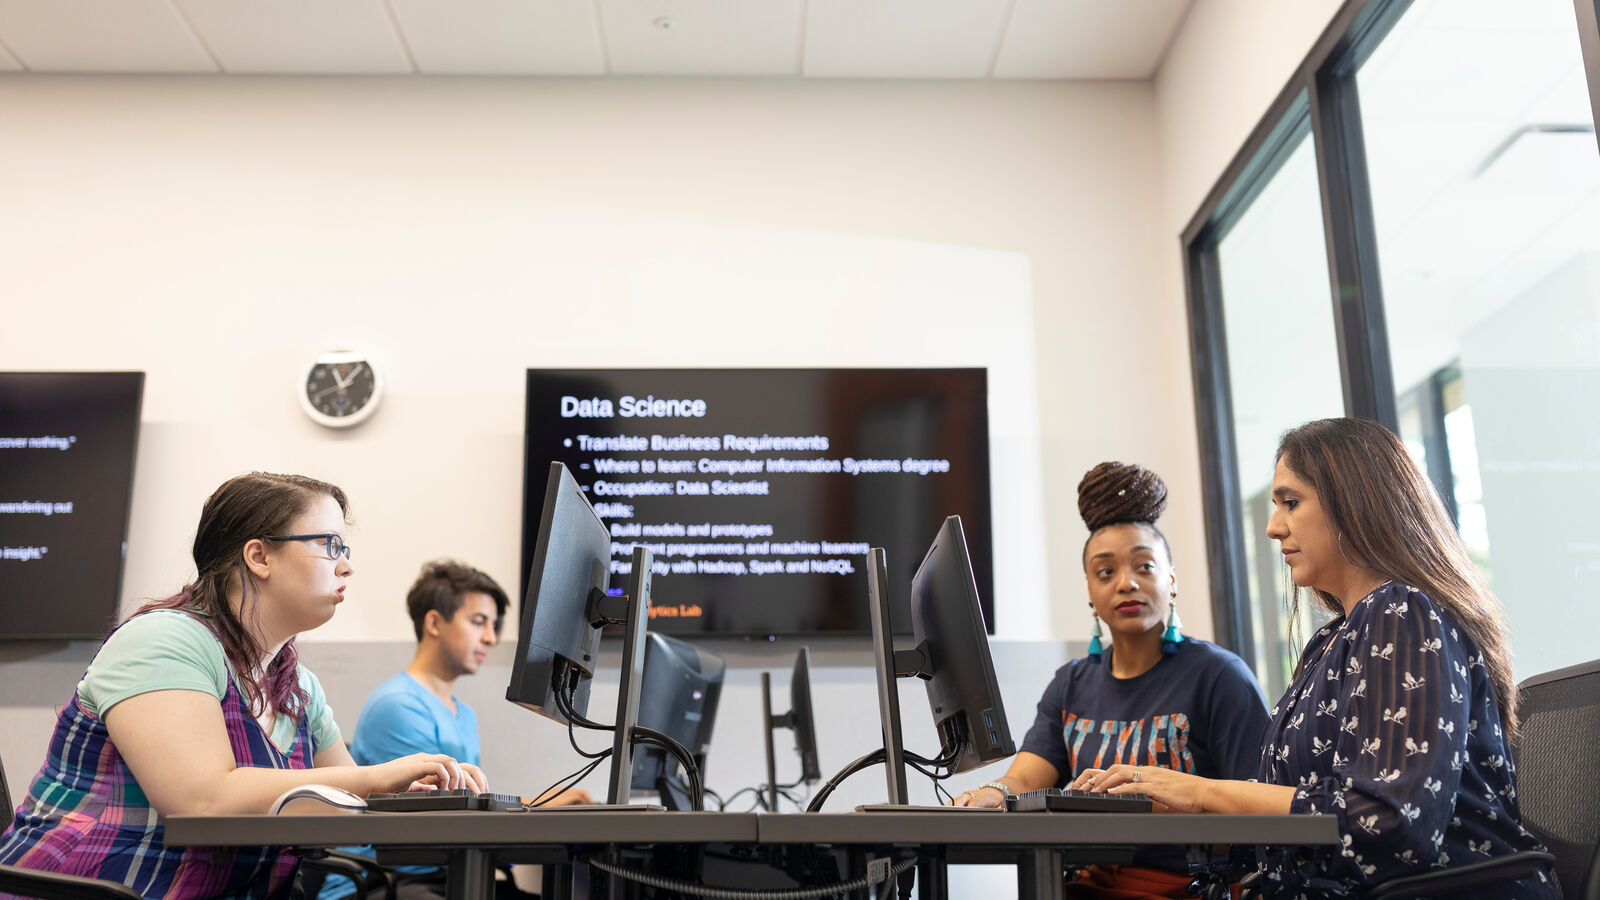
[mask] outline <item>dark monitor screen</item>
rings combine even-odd
[[[860,562],[869,546],[885,546],[905,577],[924,546],[923,524],[953,511],[967,522],[975,577],[987,599],[992,581],[987,372],[982,369],[644,369],[527,371],[523,560],[533,559],[546,470],[551,459],[566,463],[609,528],[614,573],[625,571],[630,546],[641,542],[655,553],[651,631],[678,634],[760,635],[867,634],[866,577]],[[897,577],[889,597],[896,632],[909,633],[907,578]]]
[[[0,639],[102,638],[117,615],[125,555],[144,380],[143,372],[36,373],[0,372]]]
[[[943,748],[960,748],[960,756],[952,771],[962,772],[1015,754],[989,649],[985,625],[960,518],[953,515],[945,520],[911,582],[911,617],[914,638],[925,653],[924,668],[932,673],[925,684],[929,705]]]
[[[678,639],[651,632],[647,639],[637,724],[663,733],[680,743],[696,758],[703,780],[705,759],[709,749],[726,665],[723,657]],[[661,748],[640,745],[633,755],[632,788],[640,790],[657,791],[662,778],[677,778],[680,768],[676,759]]]
[[[801,780],[806,783],[815,783],[821,779],[818,757],[815,721],[810,683],[810,656],[808,647],[802,647],[797,653],[790,684],[791,715],[796,749],[801,765]]]
[[[601,628],[591,623],[592,604],[605,595],[610,582],[611,538],[577,483],[561,463],[552,463],[541,487],[544,494],[520,618],[518,643],[506,699],[561,722],[569,720],[556,701],[558,691],[571,698],[572,709],[581,715],[587,712],[590,682],[596,661]]]

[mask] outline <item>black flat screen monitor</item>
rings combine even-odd
[[[682,640],[651,632],[647,638],[637,724],[661,732],[684,746],[695,759],[703,780],[726,665],[723,657]],[[661,791],[663,779],[681,780],[681,766],[672,755],[657,747],[643,745],[634,752],[632,785],[635,790]]]
[[[925,544],[921,524],[953,511],[967,523],[975,577],[986,599],[992,582],[987,371],[970,369],[731,369],[531,370],[527,371],[523,569],[531,570],[548,462],[562,460],[584,488],[611,535],[614,572],[624,571],[630,546],[642,542],[655,556],[651,630],[688,637],[698,634],[753,636],[870,633],[862,598],[867,586],[860,562],[870,545],[885,547],[907,577]],[[906,577],[896,578],[890,599],[896,632],[909,633]]]
[[[765,745],[767,780],[765,786],[767,810],[777,811],[780,788],[794,785],[778,785],[776,771],[776,731],[782,727],[792,730],[801,773],[796,783],[814,784],[821,779],[817,748],[814,709],[810,684],[810,647],[801,647],[797,653],[790,681],[790,709],[784,713],[774,713],[772,709],[770,674],[762,672],[763,711],[766,720]]]
[[[606,595],[610,581],[611,541],[606,529],[571,475],[560,463],[552,463],[545,481],[537,537],[520,616],[518,645],[506,699],[565,724],[569,719],[562,707],[568,704],[580,716],[587,713],[590,683],[597,657],[601,628],[592,622],[592,612]]]
[[[797,653],[790,682],[791,726],[794,732],[795,746],[801,767],[801,780],[805,783],[815,783],[821,779],[818,757],[815,722],[810,681],[810,657],[809,648],[803,646]]]
[[[961,748],[952,772],[962,772],[1015,754],[991,657],[983,616],[960,517],[947,517],[911,581],[911,617],[914,640],[925,655],[923,663],[929,707],[944,749]]]
[[[518,643],[506,699],[558,721],[613,731],[608,804],[628,804],[632,772],[631,754],[638,708],[650,598],[650,552],[644,548],[633,548],[626,593],[620,597],[609,595],[611,549],[606,531],[578,485],[560,462],[553,462],[548,474],[537,542],[520,618]],[[605,624],[624,625],[616,715],[611,725],[589,722],[586,715],[600,629]]]
[[[144,380],[143,372],[0,372],[0,639],[102,638],[117,616],[125,556]]]

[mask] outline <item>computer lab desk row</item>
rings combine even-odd
[[[919,898],[943,898],[947,863],[1014,864],[1018,869],[1018,889],[1021,900],[1060,900],[1065,864],[1126,863],[1130,848],[1145,845],[1325,845],[1339,842],[1335,820],[1328,816],[1260,815],[1249,816],[925,811],[792,814],[695,812],[556,810],[545,812],[366,813],[361,815],[172,817],[165,821],[165,843],[174,846],[280,845],[306,849],[371,844],[388,860],[439,860],[448,866],[450,900],[492,898],[494,869],[497,863],[544,863],[567,875],[549,882],[569,892],[573,850],[719,845],[750,846],[809,845],[918,854]]]

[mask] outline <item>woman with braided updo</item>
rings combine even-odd
[[[1106,461],[1090,470],[1078,485],[1079,509],[1090,534],[1082,555],[1094,623],[1089,655],[1060,667],[1038,703],[1036,720],[1005,776],[956,796],[955,805],[1000,806],[1008,794],[1070,785],[1087,769],[1101,770],[1118,763],[1153,766],[1222,778],[1248,778],[1255,772],[1268,715],[1259,685],[1240,657],[1209,642],[1182,635],[1176,613],[1177,583],[1167,542],[1155,523],[1168,504],[1165,484],[1154,472],[1137,465]],[[1189,879],[1182,853],[1171,847],[1138,852],[1132,866],[1096,867],[1076,873],[1067,896],[1107,898],[1185,898]]]

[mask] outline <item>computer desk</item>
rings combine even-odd
[[[946,894],[945,866],[951,863],[1016,864],[1019,900],[1060,900],[1064,892],[1063,871],[1067,865],[1128,863],[1134,847],[1159,845],[1207,847],[1219,844],[1331,845],[1339,842],[1336,819],[1329,816],[1287,815],[1198,815],[1103,813],[986,813],[914,809],[906,812],[761,815],[758,823],[760,843],[898,846],[919,851],[919,897],[943,898]]]
[[[494,866],[501,862],[533,862],[559,866],[570,866],[572,846],[634,847],[661,844],[703,845],[708,843],[755,844],[759,838],[755,813],[557,810],[544,812],[425,812],[282,816],[256,815],[220,816],[173,816],[163,821],[168,846],[286,846],[316,848],[369,845],[381,851],[403,853],[406,862],[441,862],[448,867],[449,900],[485,900],[493,897]]]
[[[1020,900],[1059,900],[1063,894],[1062,871],[1067,864],[1126,863],[1132,847],[1148,845],[1210,846],[1218,844],[1332,845],[1339,841],[1335,819],[1327,816],[1281,815],[1222,816],[1208,815],[941,812],[929,811],[798,814],[559,811],[497,813],[481,812],[381,813],[364,815],[173,817],[165,820],[166,843],[173,846],[277,845],[316,848],[371,844],[383,851],[440,856],[448,867],[450,900],[492,898],[494,865],[498,862],[537,862],[570,867],[573,846],[629,848],[659,845],[815,845],[913,850],[919,855],[919,896],[928,900],[946,895],[945,866],[951,863],[1003,863],[1017,865]]]

